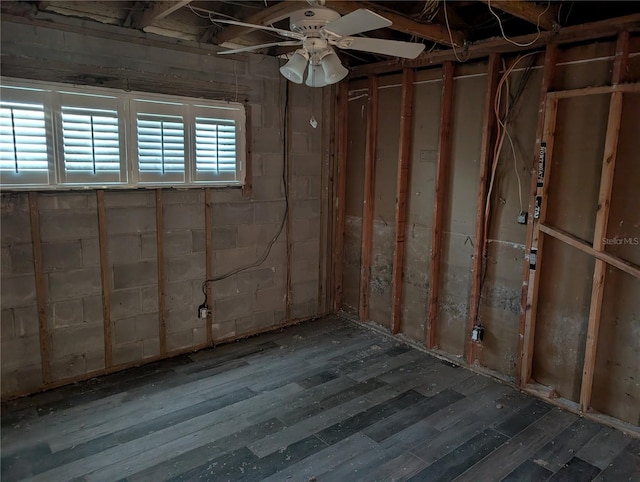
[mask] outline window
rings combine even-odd
[[[0,182],[4,189],[36,188],[42,189],[99,187],[103,188],[168,186],[239,185],[244,184],[245,158],[245,113],[243,104],[192,99],[171,96],[121,92],[112,90],[30,82],[3,78],[0,93]]]

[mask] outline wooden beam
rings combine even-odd
[[[614,267],[636,278],[640,279],[640,266],[603,251],[598,251],[593,248],[591,244],[559,228],[543,223],[540,227],[540,231],[565,243]]]
[[[285,222],[286,246],[286,283],[285,322],[289,322],[292,317],[291,313],[292,307],[292,270],[293,242],[291,237],[293,220],[292,213],[293,205],[292,198],[289,194],[285,199],[286,205],[286,218]],[[292,186],[293,169],[290,164],[290,156],[292,145],[292,128],[291,123],[292,119],[291,106],[291,102],[292,86],[290,82],[286,82],[284,88],[286,89],[285,96],[284,126],[286,142],[284,156],[284,162],[286,181],[286,186]]]
[[[209,280],[213,278],[213,233],[212,226],[213,222],[212,215],[212,188],[205,188],[205,263],[206,279]],[[213,302],[212,283],[208,282],[205,287],[206,296],[209,307],[206,322],[207,345],[213,345]]]
[[[335,224],[335,239],[334,244],[335,248],[333,261],[334,265],[334,273],[335,279],[334,283],[335,295],[334,308],[337,312],[342,308],[343,296],[344,239],[345,233],[346,207],[346,175],[348,144],[347,138],[348,130],[348,80],[343,80],[338,87],[338,95],[337,102],[338,108],[337,117],[336,134],[338,138],[337,147],[337,182],[334,208],[336,221]]]
[[[559,26],[554,17],[555,13],[555,9],[549,6],[538,5],[532,1],[524,0],[482,0],[486,3],[493,9],[497,9],[538,26],[542,29],[547,30],[553,30],[558,28]]]
[[[563,99],[575,97],[582,97],[592,95],[599,95],[613,93],[636,93],[640,92],[640,82],[632,83],[621,84],[590,87],[549,92],[547,97],[555,99]]]
[[[154,1],[149,3],[149,6],[137,14],[132,20],[133,28],[143,29],[166,17],[177,10],[189,4],[192,0],[183,0],[175,1],[164,0],[160,1]]]
[[[527,44],[527,48],[510,42],[501,37],[496,37],[476,42],[466,47],[464,53],[464,59],[469,60],[486,57],[492,53],[499,53],[503,54],[524,51],[529,51],[543,47],[551,42],[555,45],[579,42],[614,36],[625,30],[634,31],[640,30],[640,13],[626,16],[573,26],[561,28],[559,32],[544,31],[539,34],[529,34],[511,38],[515,43]],[[456,61],[456,57],[452,49],[444,49],[431,52],[424,52],[414,60],[392,60],[364,65],[351,68],[350,73],[350,78],[365,77],[369,75],[396,72],[400,71],[405,67],[411,67],[418,68],[438,65],[448,61]]]
[[[426,345],[428,349],[434,348],[438,313],[439,290],[440,286],[441,255],[443,236],[444,220],[448,195],[449,183],[449,173],[451,161],[453,108],[454,100],[454,63],[446,62],[443,66],[443,84],[441,106],[439,139],[436,172],[431,251],[430,256],[429,291],[428,315],[426,329]]]
[[[102,301],[104,332],[104,350],[105,368],[112,367],[112,332],[111,309],[111,284],[109,275],[110,271],[108,259],[107,225],[106,212],[104,200],[104,190],[97,190],[96,193],[99,235],[99,243],[100,261],[102,292]]]
[[[375,174],[377,147],[378,109],[378,79],[375,75],[369,78],[366,129],[365,162],[364,185],[364,191],[361,246],[361,265],[359,311],[359,317],[361,321],[367,321],[369,317],[370,278],[372,251],[373,218],[374,212],[375,188]]]
[[[368,9],[386,18],[392,22],[392,25],[388,27],[390,29],[449,46],[453,45],[457,48],[462,48],[465,43],[465,37],[461,32],[452,30],[450,35],[446,26],[432,23],[421,23],[404,16],[385,10],[380,9],[378,6],[368,2],[342,1],[330,1],[326,1],[326,6],[335,10],[344,15],[359,9],[364,8]]]
[[[244,22],[259,25],[269,25],[289,17],[292,12],[306,8],[306,2],[288,1],[282,1],[269,7],[260,10],[242,20]],[[255,29],[239,26],[231,25],[222,29],[215,37],[217,43],[221,43],[229,41],[255,30]]]
[[[470,335],[474,326],[479,320],[479,311],[483,273],[486,268],[486,259],[485,218],[488,188],[489,173],[493,155],[493,140],[496,123],[494,111],[494,105],[497,93],[498,80],[500,69],[500,54],[491,54],[489,58],[488,71],[488,81],[483,116],[483,127],[480,157],[480,178],[477,203],[474,250],[472,272],[472,282],[470,308],[470,312],[467,329],[467,362],[472,365],[477,358],[477,350],[478,344],[472,340]]]
[[[245,122],[247,127],[245,131],[245,176],[244,183],[242,190],[243,197],[247,198],[251,198],[253,193],[253,162],[252,158],[253,150],[253,132],[252,109],[251,105],[245,102],[244,104],[245,110]]]
[[[43,382],[46,386],[52,382],[50,340],[48,329],[48,324],[46,310],[46,287],[44,278],[43,263],[42,244],[38,203],[37,192],[31,191],[28,195],[33,257],[36,294],[37,313],[38,319],[41,363]]]
[[[155,192],[156,208],[156,230],[157,252],[158,297],[159,323],[159,338],[160,352],[161,356],[167,354],[167,335],[165,305],[165,277],[164,254],[164,227],[163,204],[162,190],[158,188]]]
[[[547,101],[547,94],[551,88],[555,74],[558,51],[556,44],[547,45],[544,61],[539,101],[538,120],[536,132],[536,141],[532,160],[531,185],[528,210],[528,221],[525,245],[525,254],[522,291],[521,292],[521,310],[519,324],[518,353],[516,376],[518,386],[524,386],[529,382],[530,370],[530,357],[532,353],[533,334],[529,325],[530,321],[527,317],[530,309],[528,298],[530,279],[536,268],[536,255],[532,253],[534,234],[534,213],[537,193],[540,186],[538,180],[542,144],[544,140],[545,116]]]
[[[396,190],[395,223],[395,237],[393,267],[392,308],[392,334],[400,332],[402,317],[403,284],[405,244],[409,171],[411,163],[413,123],[414,69],[403,69],[402,89],[398,167]]]
[[[617,152],[623,105],[623,92],[614,92],[611,96],[600,183],[593,246],[596,251],[603,252],[605,248],[605,239],[607,231]],[[587,411],[590,407],[596,361],[597,349],[604,291],[605,278],[607,267],[605,261],[596,258],[594,271],[592,289],[582,381],[581,387],[580,406],[583,412]],[[616,52],[612,77],[612,83],[616,84],[623,80],[627,67],[629,51],[629,36],[627,31],[619,35],[616,47]]]

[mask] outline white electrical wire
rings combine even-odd
[[[540,37],[541,33],[540,26],[540,18],[549,10],[550,6],[550,0],[548,0],[547,8],[538,15],[536,28],[537,30],[537,35],[535,39],[530,42],[525,44],[519,43],[515,41],[508,38],[505,34],[503,27],[502,22],[500,18],[491,7],[491,0],[488,0],[487,4],[490,11],[497,20],[503,37],[505,40],[517,46],[522,47],[527,47],[532,45],[537,42]]]
[[[455,45],[455,42],[453,41],[452,34],[449,23],[446,4],[446,0],[443,0],[443,9],[444,11],[446,24],[450,39],[454,54],[457,60],[462,63],[467,61],[469,59],[468,58],[463,60],[458,56]]]

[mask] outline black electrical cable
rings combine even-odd
[[[284,188],[285,206],[283,216],[278,231],[268,244],[263,254],[259,259],[252,263],[235,269],[222,275],[217,276],[203,281],[202,286],[202,291],[204,295],[204,302],[198,307],[198,315],[203,308],[208,310],[208,304],[207,287],[208,283],[220,281],[228,278],[243,271],[260,266],[265,262],[269,255],[273,246],[283,232],[289,213],[289,196],[287,178],[288,156],[288,152],[287,148],[288,138],[287,134],[288,130],[288,125],[289,93],[288,84],[286,84],[284,90],[283,130],[283,134],[282,138],[283,144],[283,160],[282,179]]]

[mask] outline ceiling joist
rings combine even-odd
[[[269,25],[288,17],[293,12],[305,8],[306,2],[302,3],[297,1],[283,1],[259,11],[241,20],[244,22],[259,25]],[[232,25],[222,29],[216,36],[217,43],[228,42],[256,29],[246,27]]]
[[[135,28],[143,29],[166,17],[177,10],[185,6],[191,2],[191,0],[181,0],[177,1],[160,1],[150,2],[150,5],[136,14],[132,20],[132,23]]]
[[[538,26],[542,29],[551,31],[558,26],[554,16],[555,8],[548,6],[545,7],[528,0],[482,0],[486,3],[493,9],[497,9]]]
[[[446,26],[438,24],[429,23],[427,24],[418,22],[404,16],[380,9],[375,5],[367,2],[343,1],[327,1],[326,6],[335,10],[344,15],[361,8],[366,8],[386,18],[392,22],[392,25],[387,28],[408,34],[413,35],[419,38],[450,46],[455,45],[455,47],[460,48],[464,46],[465,38],[461,32],[453,30],[449,32]]]

